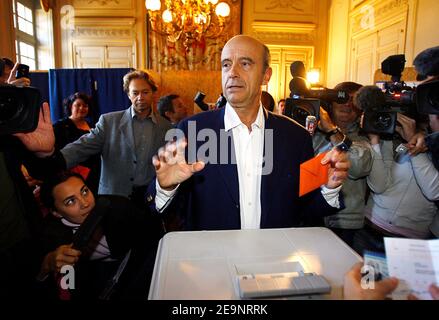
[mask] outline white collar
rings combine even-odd
[[[65,225],[69,227],[76,228],[78,228],[80,225],[81,224],[73,223],[69,221],[63,217],[62,219],[61,217],[61,222]]]
[[[224,121],[225,129],[226,132],[237,127],[242,124],[243,124],[235,110],[228,102],[225,107]],[[262,104],[260,104],[258,113],[256,118],[254,122],[253,122],[251,126],[252,128],[255,126],[259,128],[263,128],[264,126],[264,115],[263,108]]]

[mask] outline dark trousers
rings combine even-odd
[[[353,246],[354,250],[361,255],[363,255],[365,250],[370,251],[376,252],[385,253],[384,238],[385,237],[397,236],[395,235],[385,234],[372,227],[367,223],[366,223],[362,229],[354,235]]]
[[[347,244],[352,248],[353,248],[354,238],[357,232],[358,232],[362,229],[348,229],[334,228],[330,228],[331,232],[332,231],[339,237]]]
[[[0,301],[5,299],[10,300],[21,299],[34,299],[37,295],[37,283],[35,280],[39,265],[39,261],[33,244],[34,242],[30,240],[24,240],[7,249],[0,250]]]

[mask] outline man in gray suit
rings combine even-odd
[[[157,153],[158,149],[165,144],[165,135],[168,129],[172,128],[169,122],[153,112],[152,105],[157,87],[150,76],[142,71],[132,71],[123,77],[123,87],[132,103],[131,107],[123,111],[113,112],[101,115],[96,127],[76,141],[65,146],[61,151],[68,169],[88,159],[91,155],[101,154],[101,173],[98,193],[127,196],[132,198],[137,203],[144,202],[143,196],[147,185],[155,175],[155,171],[151,161],[152,156]]]

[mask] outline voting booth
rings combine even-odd
[[[361,257],[331,231],[325,228],[288,228],[284,229],[237,230],[219,231],[173,232],[166,234],[159,244],[149,295],[149,299],[174,299],[178,300],[191,299],[205,300],[214,299],[243,299],[240,289],[240,280],[256,277],[266,280],[274,278],[278,280],[287,277],[313,274],[323,277],[330,286],[330,292],[318,294],[302,294],[298,295],[278,294],[274,298],[303,299],[341,299],[344,274],[356,263],[361,261]]]

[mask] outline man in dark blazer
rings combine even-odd
[[[260,102],[261,86],[268,83],[272,72],[269,66],[269,49],[255,39],[247,36],[237,36],[228,41],[222,52],[222,90],[228,102],[225,108],[198,114],[182,122],[179,127],[186,138],[166,144],[152,160],[157,173],[156,190],[152,190],[148,196],[150,202],[154,201],[159,213],[173,207],[181,211],[187,230],[250,229],[302,226],[315,218],[334,213],[342,206],[338,195],[342,182],[346,179],[349,162],[345,154],[334,149],[321,162],[331,164],[328,184],[321,189],[299,198],[299,165],[313,156],[311,137],[307,131],[292,120],[264,110]]]

